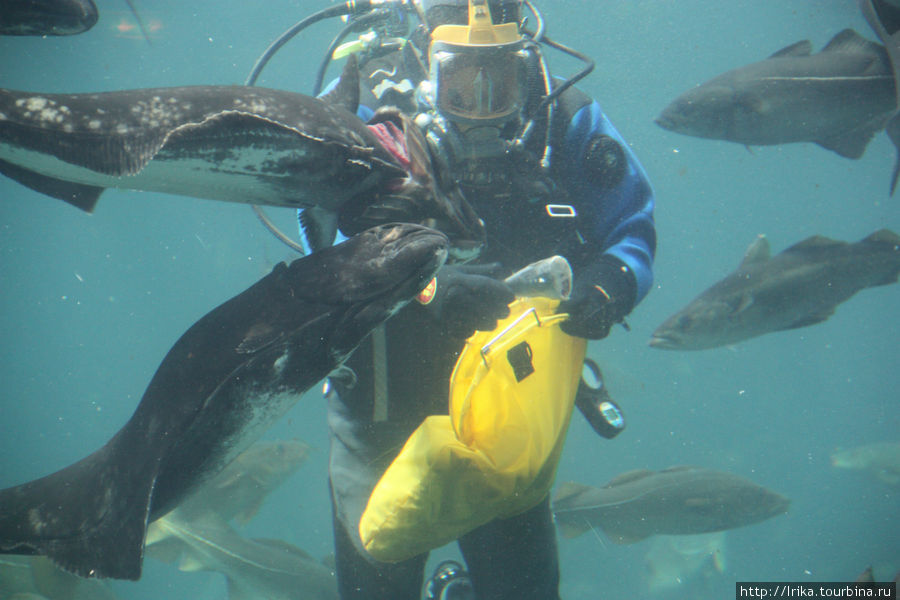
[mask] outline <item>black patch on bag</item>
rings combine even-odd
[[[521,382],[525,378],[534,372],[534,369],[532,360],[533,356],[531,346],[524,341],[519,344],[511,348],[507,353],[507,359],[511,366],[517,382]]]

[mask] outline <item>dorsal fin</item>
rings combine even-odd
[[[841,31],[832,38],[822,49],[819,53],[833,52],[856,53],[868,53],[880,55],[885,53],[884,47],[863,37],[850,27]]]
[[[847,242],[839,241],[820,235],[814,235],[803,240],[791,246],[782,252],[785,253],[800,251],[804,251],[814,249],[818,249],[838,245],[843,246],[847,245]]]
[[[635,481],[646,478],[655,474],[657,472],[647,469],[639,469],[626,472],[615,477],[607,483],[604,487],[607,488],[618,486]]]
[[[750,245],[745,252],[740,266],[741,268],[767,261],[770,257],[770,247],[767,239],[764,234],[760,234]]]
[[[812,50],[812,43],[808,40],[803,40],[790,45],[775,52],[768,58],[780,58],[792,56],[807,56],[811,54]]]
[[[900,237],[894,232],[888,229],[880,229],[860,241],[870,243],[879,243],[895,245],[900,245]]]
[[[568,481],[561,484],[558,489],[554,498],[553,502],[557,503],[571,497],[590,489],[588,486],[572,481]]]
[[[347,59],[343,70],[339,80],[335,87],[330,91],[322,96],[322,100],[329,104],[341,106],[353,114],[357,112],[360,99],[358,62],[355,55],[351,54]]]

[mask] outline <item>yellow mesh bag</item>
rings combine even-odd
[[[445,544],[496,518],[509,518],[538,504],[550,490],[563,445],[585,354],[586,340],[565,335],[558,326],[567,316],[554,314],[558,301],[541,298],[515,300],[509,316],[493,332],[476,332],[467,342],[450,379],[450,416],[429,416],[411,436],[374,489],[358,527],[363,546],[377,560],[389,562],[401,561]]]

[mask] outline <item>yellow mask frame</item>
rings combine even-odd
[[[521,39],[517,23],[505,23],[494,26],[487,0],[469,0],[468,7],[468,25],[447,24],[438,26],[431,33],[432,46],[435,42],[441,42],[466,46],[499,45],[517,42]]]

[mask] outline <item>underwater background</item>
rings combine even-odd
[[[900,233],[900,197],[887,196],[895,149],[882,132],[871,142],[862,160],[849,160],[809,143],[747,149],[737,144],[681,136],[659,128],[652,120],[679,93],[726,70],[759,60],[796,41],[810,39],[816,51],[847,26],[874,40],[854,0],[664,0],[602,1],[543,0],[548,35],[594,58],[597,69],[579,86],[597,99],[638,156],[655,187],[658,240],[654,290],[628,319],[631,332],[618,328],[588,351],[603,368],[609,390],[625,412],[629,429],[613,440],[600,439],[577,413],[573,420],[557,479],[599,486],[627,470],[689,464],[732,471],[791,498],[789,513],[726,534],[721,573],[713,571],[651,594],[646,556],[651,540],[620,547],[598,533],[559,541],[563,598],[731,598],[735,581],[848,581],[873,564],[876,578],[891,580],[900,566],[900,490],[863,472],[833,469],[829,457],[834,448],[900,439],[899,285],[863,290],[821,325],[753,338],[734,347],[694,352],[661,351],[646,346],[653,329],[697,294],[735,268],[756,235],[766,233],[775,253],[813,234],[854,242],[883,227]],[[0,177],[0,488],[22,483],[64,467],[102,446],[128,420],[167,349],[193,322],[294,255],[260,226],[248,206],[158,194],[108,190],[90,215]],[[143,40],[124,1],[97,0],[101,21],[85,34],[59,38],[0,38],[0,88],[63,93],[243,82],[259,54],[288,26],[327,5],[325,1],[136,2],[153,42]],[[315,387],[265,437],[302,439],[316,448],[308,460],[267,502],[242,533],[251,537],[281,538],[320,558],[333,552],[326,470],[328,446],[324,401]],[[216,573],[185,573],[148,557],[141,582],[112,582],[115,593],[123,599],[224,599],[224,578]],[[280,51],[257,84],[309,94],[322,53],[340,25],[329,21],[311,27]],[[580,65],[553,50],[546,53],[556,76],[572,74]],[[266,209],[285,231],[296,231],[293,210]],[[442,558],[458,556],[455,545],[433,552],[429,568]]]

